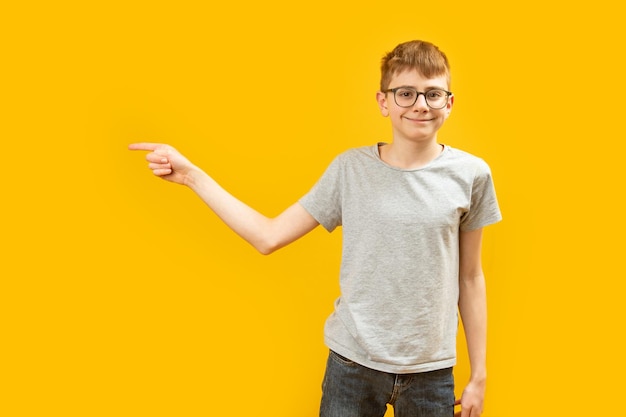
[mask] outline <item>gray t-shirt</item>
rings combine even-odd
[[[459,257],[459,231],[477,229],[501,220],[489,166],[481,159],[447,145],[436,159],[420,169],[406,170],[390,166],[381,160],[378,145],[351,149],[338,156],[315,185],[299,202],[329,232],[342,225],[343,245],[340,279],[341,297],[335,301],[335,309],[325,324],[325,342],[330,349],[364,366],[385,372],[400,373],[424,372],[453,366],[456,362],[456,351]]]

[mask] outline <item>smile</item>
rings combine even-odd
[[[435,119],[417,119],[409,118],[407,117],[406,119],[413,122],[421,123],[428,122],[433,120]]]

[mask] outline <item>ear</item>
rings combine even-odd
[[[389,116],[388,103],[387,98],[387,94],[379,91],[376,95],[376,99],[380,110],[382,115],[385,117]]]
[[[455,96],[453,95],[451,95],[445,108],[446,113],[445,117],[448,118],[451,112],[454,102]]]

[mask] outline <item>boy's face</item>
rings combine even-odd
[[[441,109],[433,109],[428,106],[423,93],[419,95],[414,105],[410,107],[399,107],[395,101],[393,92],[377,92],[377,99],[382,115],[390,118],[393,130],[393,141],[427,142],[436,140],[438,131],[451,112],[454,97],[450,96],[445,107]],[[391,79],[388,89],[392,89],[400,87],[411,87],[420,92],[426,92],[433,89],[448,90],[447,78],[443,76],[432,78],[425,78],[416,70],[408,70],[398,74]]]

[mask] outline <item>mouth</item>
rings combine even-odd
[[[409,118],[407,117],[406,119],[412,122],[419,123],[424,123],[429,122],[435,119],[429,118],[431,119],[419,119]]]

